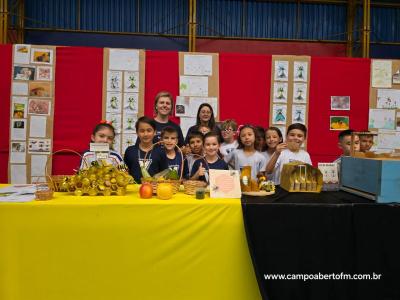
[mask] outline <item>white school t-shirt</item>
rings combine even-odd
[[[235,140],[231,143],[221,143],[220,148],[219,147],[220,152],[224,157],[233,152],[236,148],[237,150],[238,144],[237,140]]]
[[[281,170],[282,172],[283,166],[283,165],[294,161],[298,161],[303,162],[308,164],[312,164],[311,159],[309,153],[303,150],[299,150],[298,152],[293,152],[288,149],[284,149],[281,153],[275,165],[274,173],[274,182],[276,185],[280,184]]]
[[[241,171],[244,166],[251,166],[252,174],[251,172],[252,178],[253,179],[257,180],[257,173],[265,171],[266,165],[266,159],[264,155],[257,151],[253,153],[253,154],[249,156],[245,155],[243,149],[236,149],[233,153],[233,157],[235,169]]]

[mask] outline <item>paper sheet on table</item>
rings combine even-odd
[[[221,170],[211,169],[207,171],[209,171],[210,185],[210,198],[241,198],[240,175],[239,171],[235,170]]]
[[[184,138],[187,135],[188,129],[196,124],[196,118],[188,117],[180,117],[180,125]]]
[[[26,184],[26,165],[24,164],[11,164],[10,167],[10,182],[13,184]]]
[[[390,108],[388,109],[400,108],[400,90],[398,89],[378,89],[377,92],[377,108]]]
[[[372,74],[371,79],[372,77],[371,83],[372,87],[381,88],[390,88],[392,85],[392,61],[390,60],[372,60],[372,64],[371,71]]]
[[[109,69],[112,70],[137,71],[139,71],[139,50],[115,49],[109,49]]]
[[[46,176],[46,172],[45,169],[48,157],[47,155],[31,155],[31,176],[37,176],[44,177]]]
[[[207,97],[208,95],[208,77],[206,76],[180,76],[180,96],[200,96]]]
[[[216,97],[191,97],[189,103],[189,112],[190,110],[189,116],[193,117],[197,117],[197,114],[199,106],[204,103],[208,103],[212,108],[214,113],[214,117],[216,117],[218,114],[218,102]]]
[[[13,185],[2,188],[0,188],[0,202],[26,202],[31,201],[35,199],[36,186],[34,185]]]
[[[185,54],[184,57],[184,74],[187,75],[199,75],[212,76],[212,55],[195,55]]]
[[[29,136],[32,137],[46,137],[47,119],[47,117],[43,116],[34,116],[32,115],[30,119],[30,131]]]
[[[370,109],[369,112],[369,123],[368,127],[370,128],[377,129],[395,129],[396,123],[396,110],[394,109]]]

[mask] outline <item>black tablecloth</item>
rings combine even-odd
[[[275,300],[285,299],[296,300],[319,300],[338,299],[342,300],[369,299],[400,299],[400,205],[390,204],[378,204],[357,196],[344,192],[323,192],[319,194],[307,193],[289,193],[278,188],[275,195],[264,197],[243,196],[242,201],[247,237],[260,289],[264,299]],[[280,280],[264,279],[267,274],[310,274],[308,275],[328,274],[381,274],[381,280]]]

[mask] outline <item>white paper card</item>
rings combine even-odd
[[[31,47],[30,45],[22,44],[15,44],[14,47],[14,64],[29,64],[30,62],[30,53]]]
[[[12,95],[28,95],[28,83],[26,82],[17,82],[13,81],[12,86]]]
[[[200,96],[207,97],[208,95],[208,77],[204,76],[180,76],[180,95],[183,96]]]
[[[37,176],[44,177],[46,176],[46,172],[45,169],[48,157],[47,155],[31,155],[31,176]]]
[[[139,77],[139,72],[126,72],[128,71],[124,72],[124,92],[133,92],[138,93],[139,91],[139,82],[140,84]]]
[[[116,133],[121,133],[122,126],[121,124],[122,120],[122,116],[121,113],[111,113],[107,112],[106,115],[106,120],[110,122],[111,122],[111,124],[114,128]]]
[[[28,153],[35,154],[50,154],[51,148],[51,139],[33,139],[33,138],[28,140]]]
[[[117,92],[122,91],[122,72],[120,71],[107,71],[107,91],[115,91]]]
[[[11,139],[14,140],[26,140],[26,130],[27,124],[26,119],[12,119],[11,135]]]
[[[197,117],[198,110],[200,105],[204,103],[208,103],[212,108],[214,113],[214,117],[216,117],[218,114],[218,101],[216,97],[209,97],[205,98],[199,97],[191,97],[189,107],[190,105],[190,116],[193,117]]]
[[[190,117],[180,117],[180,126],[184,137],[185,135],[186,137],[189,128],[194,125],[196,124],[196,118]]]
[[[139,71],[139,50],[117,49],[109,49],[109,69],[112,70],[135,71]]]
[[[289,62],[287,61],[275,61],[274,70],[274,80],[277,81],[288,81],[289,67]]]
[[[398,89],[378,89],[377,92],[377,108],[390,108],[388,109],[400,108],[400,90]]]
[[[307,82],[308,76],[308,62],[304,61],[295,61],[294,64],[294,81],[298,81]]]
[[[134,145],[135,145],[137,139],[137,135],[135,134],[123,134],[122,137],[122,153],[125,153],[127,147]]]
[[[285,125],[286,124],[287,116],[287,105],[275,104],[273,106],[273,112],[272,123],[275,124],[281,124]]]
[[[28,99],[27,97],[23,97],[13,96],[12,99],[12,111],[13,109],[12,115],[14,119],[19,119],[26,118],[27,116],[27,106]]]
[[[124,93],[124,103],[123,107],[124,113],[131,113],[136,114],[138,113],[138,109],[139,97],[138,93]]]
[[[370,109],[369,112],[369,123],[368,127],[371,129],[395,129],[396,123],[396,110],[394,109]]]
[[[371,69],[372,75],[372,84],[371,82],[372,87],[381,88],[390,88],[392,85],[392,61],[390,60],[372,60],[372,65]]]
[[[288,91],[288,83],[286,82],[274,82],[274,87],[273,102],[276,103],[287,103]]]
[[[32,137],[46,137],[47,117],[43,116],[34,116],[32,115],[30,119],[30,131],[29,136]]]
[[[207,171],[209,171],[210,181],[210,198],[241,198],[240,175],[239,171],[235,170],[221,170],[211,169]]]
[[[305,83],[294,83],[293,88],[293,102],[296,103],[306,103],[307,101],[307,84]]]
[[[10,183],[15,184],[25,184],[27,183],[26,172],[26,165],[24,164],[11,164],[10,167]]]
[[[184,57],[184,74],[187,75],[202,75],[211,76],[212,74],[212,55],[193,55],[185,54]]]
[[[306,106],[304,105],[293,105],[292,108],[292,123],[297,123],[306,124]]]
[[[122,98],[122,94],[117,92],[107,92],[106,113],[107,112],[119,113],[121,112]]]
[[[11,144],[10,159],[10,163],[25,163],[26,161],[26,142],[22,142],[12,141]]]
[[[190,116],[190,97],[178,96],[176,98],[175,111],[175,115],[178,117]]]
[[[378,130],[378,132],[377,145],[378,149],[400,149],[400,132],[393,130]]]
[[[336,163],[318,163],[318,168],[321,172],[323,176],[323,182],[326,183],[337,183],[339,182],[338,171],[338,164]]]

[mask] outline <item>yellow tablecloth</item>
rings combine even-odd
[[[197,200],[192,196],[177,194],[171,200],[141,199],[137,198],[137,187],[133,186],[125,197],[78,197],[57,193],[53,200],[22,203],[0,203],[0,300],[84,300],[163,299],[207,300],[214,299],[241,299],[248,300],[261,299],[246,242],[240,199],[213,199]]]

